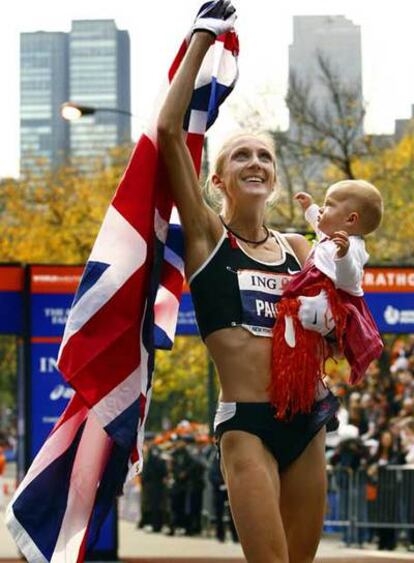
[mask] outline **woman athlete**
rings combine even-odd
[[[277,187],[276,159],[271,143],[259,137],[245,134],[230,139],[222,148],[211,176],[211,188],[222,197],[222,211],[220,217],[204,203],[194,167],[183,137],[182,125],[198,70],[215,37],[232,29],[236,12],[229,0],[218,0],[204,5],[196,19],[189,48],[175,76],[159,116],[158,127],[159,148],[168,171],[172,193],[178,209],[184,233],[186,253],[185,265],[195,307],[200,333],[216,365],[221,387],[220,400],[215,421],[215,432],[219,445],[222,469],[228,489],[232,513],[246,558],[249,563],[307,563],[313,561],[320,538],[325,507],[326,478],[325,471],[325,426],[337,410],[337,400],[326,390],[317,397],[311,413],[299,414],[288,420],[275,420],[267,389],[270,381],[271,331],[274,320],[274,308],[291,273],[299,271],[309,252],[309,245],[302,236],[294,234],[285,235],[269,231],[264,224],[265,207]],[[304,327],[325,333],[326,300],[318,298],[302,298],[301,321]]]

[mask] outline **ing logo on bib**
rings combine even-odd
[[[257,270],[238,270],[237,274],[242,308],[242,326],[254,334],[260,336],[266,336],[271,337],[276,314],[276,304],[280,299],[284,289],[291,279],[290,275],[286,273],[265,272]]]

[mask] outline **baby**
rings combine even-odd
[[[379,332],[364,300],[362,287],[363,269],[369,257],[362,236],[374,231],[382,221],[383,203],[380,192],[370,183],[360,180],[345,180],[328,187],[323,207],[315,205],[310,194],[299,192],[295,197],[305,211],[305,217],[316,231],[318,239],[301,271],[293,276],[277,306],[277,319],[273,332],[272,371],[271,382],[268,388],[271,402],[276,407],[277,417],[282,419],[300,412],[309,412],[314,402],[323,396],[322,378],[325,361],[332,353],[324,338],[301,319],[307,300],[322,294],[330,306],[325,309],[331,312],[325,316],[326,334],[334,330],[339,351],[345,355],[351,367],[350,383],[356,383],[362,378],[370,362],[381,354],[383,346]]]
[[[302,191],[293,197],[298,201],[305,213],[305,218],[311,225],[319,239],[313,251],[313,260],[316,267],[333,281],[336,287],[343,290],[352,295],[363,296],[362,286],[363,268],[369,259],[362,236],[375,231],[381,222],[383,211],[383,202],[380,192],[371,184],[362,180],[344,180],[330,186],[326,194],[324,205],[320,208],[314,203],[311,195]]]

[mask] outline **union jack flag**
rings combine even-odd
[[[155,347],[172,347],[183,279],[183,245],[178,225],[169,225],[172,207],[167,178],[158,154],[154,119],[153,127],[141,136],[104,219],[76,294],[65,330],[59,355],[59,369],[76,392],[29,469],[7,509],[6,522],[19,548],[30,562],[74,563],[83,561],[87,544],[97,533],[130,469],[141,466],[145,423],[150,402]],[[233,88],[237,77],[238,39],[232,31],[217,39],[208,52],[196,81],[194,93],[184,123],[188,144],[197,172],[200,168],[204,133],[217,117],[219,106]],[[183,43],[170,69],[168,77],[171,81],[186,51],[189,42],[188,37]]]

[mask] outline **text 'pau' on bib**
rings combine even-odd
[[[280,299],[284,289],[289,282],[291,278],[290,274],[268,272],[244,269],[237,271],[238,281],[242,307],[242,326],[257,336],[264,336],[271,337],[276,314],[276,304]]]

